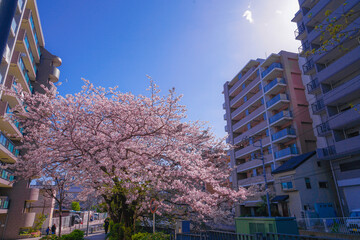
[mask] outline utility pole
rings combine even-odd
[[[262,163],[263,169],[263,175],[265,184],[266,196],[267,206],[268,212],[268,216],[271,217],[271,210],[270,205],[269,194],[267,190],[268,190],[267,180],[265,168],[265,162],[264,158],[263,151],[262,139],[259,139],[260,145],[260,151]],[[255,143],[252,137],[248,138],[253,142],[253,146],[257,147],[256,146]]]

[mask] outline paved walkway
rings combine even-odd
[[[106,236],[104,232],[100,233],[96,233],[92,234],[87,237],[85,237],[85,240],[105,240],[105,238]]]

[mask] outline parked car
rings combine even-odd
[[[346,221],[346,226],[349,231],[352,232],[360,233],[360,209],[355,209],[351,211],[350,214],[349,218]]]
[[[75,214],[71,216],[73,217],[72,218],[73,224],[78,224],[82,223],[82,218],[79,216],[81,215]]]

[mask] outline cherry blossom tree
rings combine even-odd
[[[177,96],[174,90],[170,90],[166,96],[162,96],[156,85],[152,83],[149,88],[149,97],[141,95],[136,96],[130,93],[123,93],[114,88],[95,87],[84,79],[85,85],[80,93],[64,96],[47,94],[24,95],[23,99],[27,107],[28,112],[18,112],[17,117],[24,127],[25,134],[22,148],[26,150],[15,166],[19,174],[24,177],[31,178],[42,175],[43,166],[59,166],[72,172],[76,172],[78,182],[87,192],[102,197],[108,206],[110,218],[116,223],[120,223],[129,228],[134,226],[135,221],[145,212],[149,212],[149,202],[154,197],[158,206],[158,214],[175,213],[194,220],[221,222],[232,219],[231,211],[233,204],[246,198],[248,192],[243,189],[232,190],[225,184],[230,174],[222,141],[215,138],[203,123],[186,121],[186,108],[179,103],[181,96]]]

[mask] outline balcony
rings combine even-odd
[[[286,128],[282,130],[281,130],[278,132],[271,135],[273,144],[274,143],[283,143],[295,138],[296,138],[296,134],[295,129],[291,128]]]
[[[317,149],[317,154],[319,159],[320,159],[324,158],[329,157],[336,154],[336,150],[334,145],[324,148],[321,148]]]
[[[3,162],[10,163],[15,163],[19,154],[19,150],[15,149],[15,144],[9,139],[1,132],[0,133],[0,158]]]
[[[17,29],[17,24],[14,18],[12,19],[11,28],[11,33],[13,37],[15,37]]]
[[[20,55],[28,72],[30,78],[34,80],[36,79],[36,72],[37,70],[33,54],[32,54],[30,45],[27,33],[23,28],[19,32],[16,43],[16,51],[18,51],[22,53]]]
[[[0,187],[4,188],[8,188],[12,187],[13,183],[12,183],[14,180],[14,176],[13,172],[10,171],[5,169],[3,169],[1,170],[0,181]]]
[[[301,20],[302,16],[302,11],[300,10],[298,10],[295,14],[294,18],[290,21],[295,22],[297,22]]]
[[[289,147],[287,148],[286,148],[276,152],[274,152],[274,156],[276,160],[284,160],[295,156],[299,154],[298,149],[295,147]]]
[[[357,47],[338,59],[326,68],[321,71],[317,74],[319,82],[320,83],[326,83],[330,84],[335,82],[343,78],[352,74],[359,69],[360,63],[360,46]]]
[[[313,114],[318,115],[316,114],[321,114],[324,110],[325,112],[325,107],[323,99],[319,99],[321,100],[318,100],[314,103],[311,104],[311,106]]]
[[[239,180],[238,181],[238,186],[240,186],[244,187],[252,185],[263,184],[264,182],[264,178],[262,174],[260,175],[243,179]],[[272,177],[271,173],[267,173],[267,182],[273,182],[274,180],[273,175]]]
[[[331,130],[328,122],[324,122],[316,126],[317,132],[319,136],[325,136],[331,133],[330,130]]]
[[[257,93],[249,97],[249,99],[245,102],[242,103],[243,97],[245,97],[240,94],[238,95],[233,99],[232,99],[230,103],[232,108],[237,108],[241,107],[241,109],[245,110],[247,108],[252,104],[258,100],[262,95],[262,93],[263,92],[259,91]]]
[[[294,30],[295,38],[298,40],[303,40],[306,36],[306,31],[304,23],[301,23],[295,31]]]
[[[241,164],[240,164],[236,167],[237,173],[243,172],[248,170],[251,169],[259,167],[263,166],[262,165],[262,161],[260,158],[260,156],[258,156],[258,159],[254,159]],[[266,165],[273,162],[273,156],[270,154],[264,156],[264,162]]]
[[[13,75],[21,85],[24,91],[29,92],[27,93],[32,93],[32,88],[28,74],[27,70],[25,67],[25,65],[20,55],[20,52],[14,52],[11,63],[9,71],[11,75]]]
[[[305,41],[298,49],[299,55],[303,57],[307,54],[305,53],[310,50],[310,45],[308,41]]]
[[[343,112],[341,112],[334,116],[329,119],[329,125],[331,129],[336,130],[341,130],[345,128],[347,129],[350,128],[355,127],[360,125],[360,114],[359,109],[351,108]]]
[[[241,91],[242,85],[247,79],[254,71],[257,68],[253,67],[252,68],[248,70],[244,76],[243,76],[230,88],[229,93],[230,96],[234,96],[238,94]]]
[[[264,87],[264,93],[267,94],[273,94],[277,92],[285,87],[286,87],[286,83],[284,78],[276,78],[273,80]]]
[[[315,78],[315,79],[308,83],[307,85],[308,93],[311,94],[316,93],[314,92],[318,93],[319,91],[316,90],[320,90],[319,86],[320,86],[319,82],[317,78]]]
[[[272,73],[278,70],[283,71],[283,68],[281,63],[275,62],[273,63],[265,70],[261,73],[261,78],[262,76],[263,80],[269,79],[264,77],[268,76],[271,72]]]
[[[249,130],[245,131],[244,133],[240,135],[235,138],[234,139],[234,144],[239,144],[244,138],[255,135],[255,134],[264,130],[267,126],[267,122],[265,121],[264,121],[253,127]]]
[[[279,126],[284,124],[285,122],[290,121],[293,119],[292,114],[292,112],[287,110],[283,110],[285,111],[282,111],[269,118],[269,122],[270,126]]]
[[[351,102],[354,98],[354,96],[360,96],[360,75],[359,75],[348,81],[334,89],[328,92],[323,95],[324,103],[325,105],[330,106],[336,106]]]
[[[255,79],[246,86],[242,91],[238,93],[234,99],[236,98],[237,99],[241,99],[249,93],[249,91],[254,92],[253,90],[256,86],[256,91],[258,88],[257,86],[260,82],[259,78],[257,78]]]
[[[0,196],[0,214],[6,214],[8,210],[9,206],[9,198],[6,196]]]
[[[240,128],[246,124],[246,123],[255,118],[261,114],[265,111],[265,109],[264,105],[261,105],[261,106],[252,112],[247,116],[245,117],[235,124],[233,126],[234,131],[238,130]]]
[[[25,9],[24,15],[23,18],[23,24],[26,30],[30,35],[31,37],[29,38],[31,47],[34,50],[33,53],[35,56],[35,58],[38,62],[40,59],[41,53],[40,48],[39,41],[35,25],[34,20],[32,16],[32,11],[29,9]]]
[[[305,25],[315,26],[317,24],[321,22],[326,18],[325,13],[326,10],[335,10],[336,7],[341,4],[340,1],[326,0],[321,0],[304,16],[303,20]],[[332,4],[331,6],[327,6],[332,2],[339,2],[339,4]]]
[[[243,156],[251,153],[257,150],[259,150],[259,146],[255,146],[252,144],[249,145],[241,149],[236,151],[235,154],[235,158],[239,158]],[[270,139],[271,138],[267,137],[263,139],[262,140],[263,147],[264,147],[269,144],[270,144]]]
[[[335,143],[336,154],[344,154],[348,156],[350,154],[354,152],[358,152],[360,149],[360,136],[354,136],[356,137],[347,138],[343,140],[336,142]]]
[[[310,75],[314,73],[315,73],[315,65],[313,61],[313,59],[310,59],[309,61],[305,63],[302,67],[303,69],[303,73],[306,75]]]
[[[19,122],[14,119],[12,119],[12,114],[10,106],[6,102],[0,101],[0,129],[5,132],[9,135],[11,139],[17,140],[21,140],[22,136],[22,130],[19,125]]]
[[[11,57],[11,52],[10,48],[8,44],[6,44],[2,57],[2,62],[4,62],[8,64],[10,63]]]
[[[275,96],[275,97],[270,100],[266,102],[267,110],[275,110],[279,109],[283,107],[289,103],[289,98],[287,94],[279,94]]]
[[[23,106],[23,102],[22,101],[18,96],[13,94],[8,91],[3,91],[3,94],[2,99],[7,102],[10,107],[13,108],[18,105]],[[11,75],[8,74],[6,79],[4,83],[4,85],[7,90],[12,90],[17,93],[15,77]],[[24,108],[23,111],[25,111]]]

